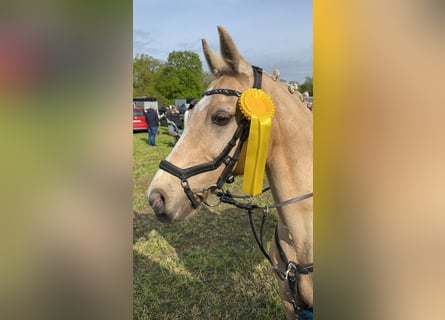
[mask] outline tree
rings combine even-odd
[[[172,102],[175,98],[186,97],[200,97],[203,90],[203,77],[202,64],[198,54],[190,51],[172,51],[169,55],[166,63],[160,69],[155,82],[155,89],[164,97]]]
[[[157,97],[159,95],[155,88],[155,84],[156,76],[162,66],[162,62],[150,56],[145,54],[141,54],[136,56],[133,60],[133,96],[153,96]]]
[[[313,96],[313,78],[311,77],[306,77],[304,82],[301,84],[299,84],[298,89],[299,92],[303,93],[307,91],[309,94],[309,96]]]
[[[211,82],[215,79],[215,76],[211,73],[207,71],[203,72],[203,87],[206,88],[208,87]]]

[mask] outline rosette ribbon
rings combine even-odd
[[[239,102],[240,108],[242,112],[251,122],[247,145],[242,192],[254,196],[262,192],[263,182],[270,138],[271,126],[272,118],[275,111],[274,104],[270,96],[266,94],[263,90],[252,88],[243,92],[240,97]]]

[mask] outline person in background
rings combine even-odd
[[[171,106],[169,104],[168,107],[167,105],[164,113],[167,119],[170,119],[171,110]]]
[[[148,139],[147,143],[152,146],[156,146],[156,136],[158,131],[159,119],[158,113],[154,106],[150,106],[145,115],[146,121],[148,125]]]
[[[187,109],[184,114],[184,132],[188,127],[188,122],[191,115],[191,112],[194,107],[199,101],[199,99],[195,99],[191,101]]]
[[[169,119],[170,120],[174,122],[176,126],[179,126],[180,114],[177,107],[175,106],[173,106],[171,112]]]

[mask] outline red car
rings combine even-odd
[[[147,131],[148,127],[148,126],[145,119],[145,115],[144,108],[140,107],[133,107],[133,131]]]

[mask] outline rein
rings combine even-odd
[[[215,196],[219,197],[221,202],[233,205],[237,207],[248,211],[250,223],[254,237],[260,249],[280,278],[282,280],[288,279],[288,275],[293,271],[289,269],[294,269],[298,271],[298,274],[307,274],[313,271],[313,263],[303,267],[288,260],[279,242],[278,231],[278,225],[275,230],[275,243],[278,249],[281,260],[287,265],[286,272],[282,272],[277,265],[274,265],[272,260],[265,248],[263,241],[263,233],[265,221],[270,209],[281,207],[304,200],[308,198],[313,197],[313,193],[306,194],[269,206],[259,206],[254,204],[236,201],[236,198],[251,198],[251,196],[241,196],[233,195],[229,190],[224,192],[217,192]],[[263,215],[261,224],[260,235],[256,230],[252,212],[256,209],[263,209]],[[271,188],[267,187],[261,192],[264,193]]]
[[[243,146],[249,135],[250,121],[243,115],[238,122],[238,126],[232,137],[220,154],[213,161],[183,169],[166,160],[162,160],[159,165],[159,168],[179,178],[183,189],[194,209],[198,208],[202,202],[208,206],[216,206],[221,202],[233,205],[241,209],[247,210],[249,215],[249,220],[254,237],[262,253],[267,259],[278,276],[283,281],[287,280],[291,293],[291,301],[294,307],[296,320],[301,320],[312,319],[312,308],[301,309],[297,304],[297,296],[299,296],[298,279],[301,274],[308,274],[313,272],[313,263],[304,266],[288,260],[285,253],[280,244],[278,233],[278,224],[275,229],[275,243],[281,260],[286,266],[286,271],[281,271],[278,265],[274,264],[263,243],[263,233],[265,221],[268,215],[269,209],[281,207],[304,200],[313,196],[313,192],[300,196],[269,206],[260,206],[249,203],[236,201],[236,198],[253,198],[250,196],[238,196],[234,195],[228,191],[223,192],[214,190],[221,190],[225,183],[231,183],[234,181],[233,170],[238,161]],[[206,172],[216,170],[223,164],[226,165],[216,183],[207,187],[200,195],[192,191],[188,182],[188,178]],[[240,97],[242,93],[236,90],[223,88],[204,91],[203,96],[207,96],[218,94]],[[253,88],[261,89],[262,83],[262,69],[256,66],[252,66],[254,77]],[[260,233],[257,232],[253,216],[254,209],[263,209]],[[208,194],[214,192],[219,199],[219,203],[211,204],[207,202]],[[228,156],[234,147],[235,149],[233,156]],[[261,192],[268,191],[268,187]],[[199,201],[201,197],[204,201]]]
[[[280,243],[278,232],[278,225],[276,226],[274,236],[276,246],[281,260],[286,266],[286,271],[282,271],[277,264],[274,264],[264,245],[263,239],[265,222],[269,212],[269,209],[281,207],[304,200],[308,198],[313,197],[313,193],[306,194],[269,206],[260,206],[249,203],[237,201],[236,198],[253,198],[250,196],[240,196],[234,195],[229,191],[217,192],[215,196],[219,197],[221,202],[233,205],[237,207],[248,211],[250,225],[256,242],[259,246],[260,250],[269,262],[272,268],[276,273],[279,278],[283,281],[287,280],[289,287],[291,296],[291,301],[295,311],[296,320],[307,320],[312,319],[313,308],[301,308],[297,303],[297,298],[300,294],[298,286],[298,280],[301,274],[306,275],[313,272],[313,263],[305,265],[298,264],[292,261],[289,261]],[[253,210],[262,208],[263,212],[259,234],[256,228],[253,216]],[[263,189],[262,193],[266,192],[270,188],[268,187]]]

